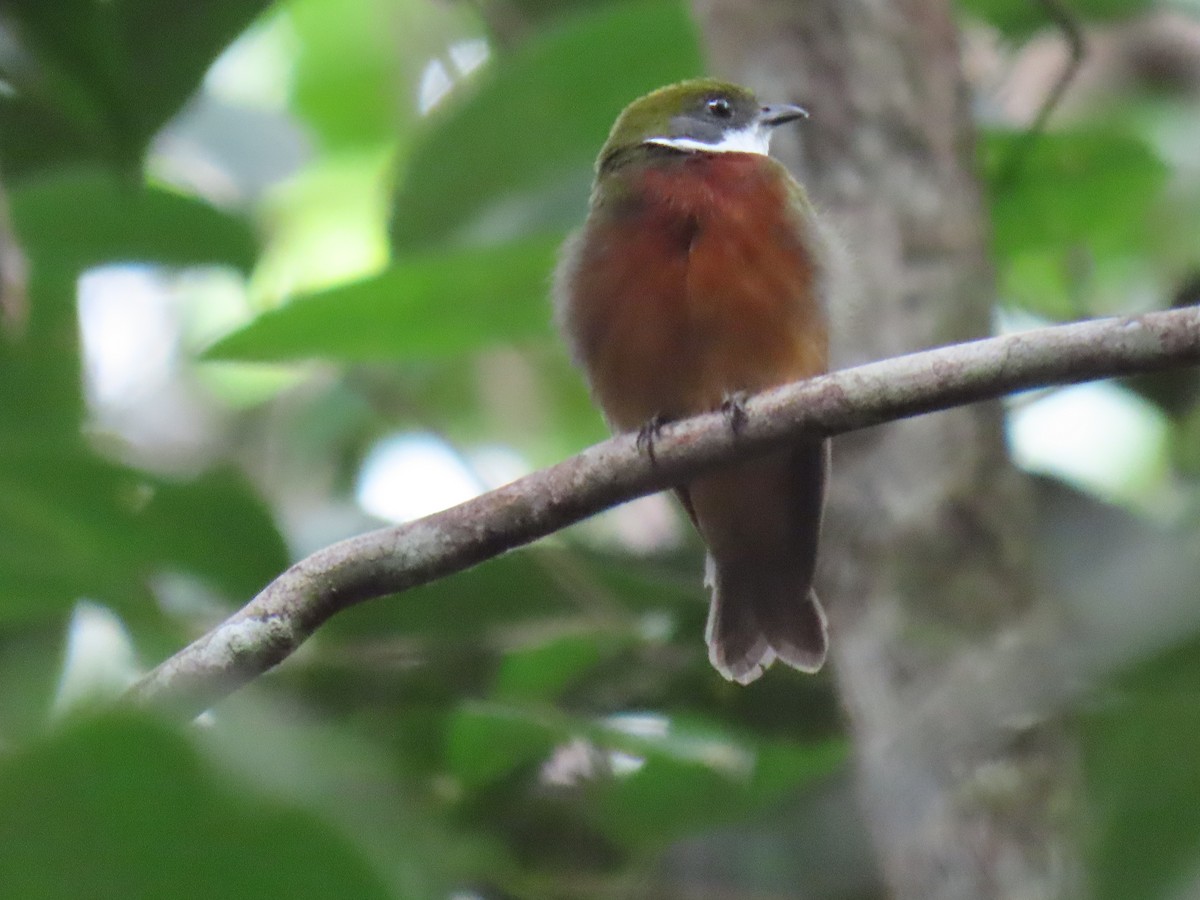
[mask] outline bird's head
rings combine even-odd
[[[768,154],[770,133],[776,125],[808,117],[805,109],[791,104],[761,105],[751,91],[734,84],[713,79],[696,79],[663,87],[634,101],[618,117],[598,158],[597,167],[602,170],[629,151],[644,145],[667,147],[683,152],[732,152]]]

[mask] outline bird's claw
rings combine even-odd
[[[748,414],[745,405],[749,395],[745,392],[739,391],[727,395],[721,405],[720,410],[725,417],[730,429],[735,436],[739,434],[748,421]]]
[[[664,426],[670,421],[667,417],[661,414],[656,414],[644,423],[638,430],[636,441],[636,446],[639,451],[646,453],[652,464],[656,462],[654,444]]]

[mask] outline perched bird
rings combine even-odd
[[[773,128],[808,116],[802,107],[760,104],[747,88],[705,78],[664,87],[631,103],[616,121],[599,155],[587,222],[564,245],[554,287],[558,324],[610,426],[618,432],[653,428],[655,423],[722,408],[736,413],[745,394],[827,371],[826,251],[813,210],[801,186],[767,152]],[[828,442],[813,441],[705,475],[676,490],[708,549],[706,584],[713,590],[706,634],[711,662],[724,677],[744,684],[756,679],[776,658],[805,672],[821,668],[827,645],[825,618],[812,587],[828,469]]]

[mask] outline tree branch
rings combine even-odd
[[[364,600],[399,592],[467,568],[620,503],[682,482],[713,466],[765,452],[802,437],[830,436],[1032,388],[1138,373],[1200,362],[1200,306],[1131,318],[1095,320],[956,345],[890,359],[783,386],[751,398],[746,404],[747,422],[733,435],[723,414],[711,413],[667,425],[654,443],[654,462],[636,448],[634,435],[619,435],[567,460],[447,510],[410,523],[376,530],[329,546],[294,564],[234,615],[151,671],[131,689],[130,699],[139,704],[170,707],[179,715],[193,716],[285,659],[333,614]]]

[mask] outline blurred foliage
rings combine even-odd
[[[959,0],[958,6],[975,18],[997,29],[1008,39],[1022,39],[1044,29],[1055,27],[1059,20],[1066,16],[1082,25],[1126,20],[1155,5],[1153,0],[1043,0]]]
[[[1007,300],[1048,319],[1072,319],[1097,311],[1095,285],[1110,282],[1122,264],[1148,253],[1155,238],[1149,224],[1161,201],[1168,170],[1144,140],[1111,129],[1097,132],[1073,131],[1040,135],[1026,148],[1026,134],[989,134],[982,147],[985,171],[1000,188],[993,201],[994,250],[1002,265],[1001,289]],[[999,184],[1000,175],[1016,153],[1021,153],[1021,171],[1009,183]]]
[[[0,771],[0,879],[12,895],[28,898],[229,897],[388,897],[383,880],[366,863],[362,855],[336,828],[301,809],[265,797],[255,798],[201,760],[186,738],[157,725],[113,718],[63,730],[11,756]]]
[[[1200,843],[1200,771],[1191,752],[1200,729],[1200,642],[1193,639],[1115,677],[1096,705],[1083,716],[1084,766],[1093,790],[1091,801],[1093,820],[1091,855],[1095,872],[1096,896],[1104,900],[1137,896],[1178,896],[1179,886],[1194,878]]]
[[[274,360],[320,357],[342,360],[394,359],[459,354],[498,343],[524,340],[547,335],[546,272],[552,267],[558,240],[525,240],[482,250],[455,250],[402,259],[378,276],[293,300],[285,306],[262,315],[242,329],[224,337],[207,351],[208,358]],[[454,317],[446,315],[448,302],[454,308]]]
[[[201,6],[184,0],[61,0],[50,5],[39,0],[8,0],[0,14],[0,23],[13,42],[5,41],[0,62],[4,78],[15,91],[0,107],[0,155],[9,178],[71,162],[100,162],[127,176],[137,176],[146,144],[191,96],[214,57],[269,5],[269,0],[213,0]]]
[[[242,602],[302,552],[375,524],[353,501],[372,447],[395,434],[440,435],[448,457],[482,484],[557,458],[604,432],[550,331],[547,289],[556,243],[584,213],[593,157],[616,113],[636,94],[705,68],[683,2],[355,0],[178,3],[173,0],[11,0],[0,8],[0,176],[14,230],[29,264],[28,310],[0,321],[0,872],[7,894],[24,897],[145,896],[548,897],[674,895],[669,859],[685,838],[721,848],[702,871],[725,896],[769,890],[854,858],[853,897],[879,890],[860,828],[829,838],[846,851],[836,862],[807,842],[759,860],[753,838],[718,830],[794,816],[786,827],[823,833],[816,802],[848,757],[830,681],[779,670],[745,690],[715,678],[704,655],[700,549],[662,509],[627,510],[454,577],[344,612],[283,668],[220,706],[210,727],[181,730],[118,716],[72,717],[62,704],[64,675],[103,684],[120,648],[68,637],[71,610],[83,598],[115,611],[140,661],[157,661]],[[1004,308],[1051,320],[1170,304],[1200,265],[1188,228],[1200,221],[1197,176],[1162,147],[1161,128],[1195,109],[1145,115],[1135,95],[1122,115],[1073,120],[1029,142],[1020,130],[990,131],[982,143]],[[1174,635],[1182,650],[1146,652],[1078,717],[1085,739],[1094,880],[1100,896],[1161,896],[1195,872],[1200,849],[1200,787],[1192,767],[1200,725],[1185,707],[1196,683],[1194,639]],[[1192,480],[1200,469],[1200,413],[1190,375],[1132,383],[1170,418],[1174,469],[1161,490],[1181,547],[1198,525]],[[962,0],[964,14],[993,24],[1013,47],[1050,24],[1043,4]],[[102,321],[79,305],[83,273],[156,278],[154,307],[107,284]],[[1152,3],[1074,2],[1083,23],[1116,21]],[[1074,527],[1046,542],[1076,562],[1097,544]],[[418,493],[436,478],[414,468],[399,490]],[[104,385],[114,358],[127,368],[121,392]],[[1182,578],[1183,569],[1154,564],[1144,578]],[[515,468],[488,470],[498,445]],[[1013,178],[998,177],[1016,153],[1024,154]],[[1152,533],[1125,513],[1130,536]],[[724,857],[756,860],[733,874]]]
[[[11,214],[20,225],[21,247],[33,263],[38,282],[56,274],[69,281],[88,268],[116,260],[180,266],[222,263],[247,271],[254,263],[257,245],[250,227],[243,220],[225,214],[206,203],[156,187],[137,188],[117,181],[110,172],[97,168],[65,168],[18,181],[10,196]]]
[[[590,182],[590,165],[618,113],[629,100],[662,84],[702,73],[699,57],[684,7],[674,2],[610,7],[551,30],[511,53],[467,99],[433,115],[403,175],[395,201],[391,235],[399,250],[450,238],[483,216],[490,206],[502,205],[490,223],[475,225],[486,237],[488,228],[507,238],[512,228],[545,227],[544,222],[566,226],[578,220]]]

